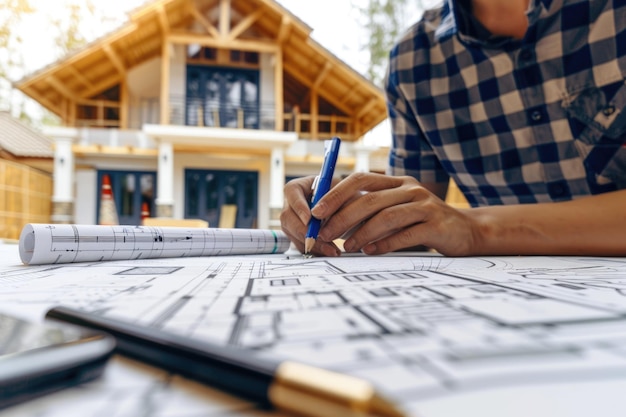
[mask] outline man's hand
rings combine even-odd
[[[476,227],[470,217],[446,204],[411,177],[396,177],[370,173],[354,173],[335,185],[310,212],[308,206],[312,177],[291,181],[285,188],[286,203],[281,216],[282,228],[301,251],[308,221],[311,215],[324,220],[313,252],[327,256],[336,256],[341,253],[332,241],[349,233],[344,243],[345,252],[362,251],[367,254],[380,254],[423,245],[437,250],[442,254],[459,256],[469,254],[476,238]]]
[[[292,180],[285,185],[284,190],[285,200],[283,209],[281,213],[281,227],[300,252],[304,253],[304,242],[311,214],[309,204],[312,194],[312,186],[315,176],[309,176]],[[316,255],[331,256],[339,256],[341,252],[339,248],[332,242],[323,241],[318,238],[314,247],[312,253]]]
[[[369,255],[380,254],[423,245],[434,249],[445,255],[464,255],[469,253],[474,243],[474,226],[472,220],[461,211],[454,209],[430,192],[412,177],[398,177],[369,173],[357,173],[349,176],[334,187],[316,206],[312,211],[313,215],[326,220],[317,239],[327,242],[342,236],[348,229],[353,231],[343,244],[347,253],[361,251]]]

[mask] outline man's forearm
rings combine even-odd
[[[613,192],[566,202],[487,207],[468,210],[467,214],[477,222],[478,226],[475,254],[529,255],[533,254],[560,255],[589,255],[626,256],[626,190]]]

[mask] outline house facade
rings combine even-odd
[[[18,82],[17,87],[61,118],[63,126],[45,129],[44,133],[54,140],[53,222],[95,224],[100,221],[103,183],[110,183],[120,224],[140,224],[142,216],[206,220],[211,226],[263,228],[279,227],[279,214],[283,204],[283,186],[289,178],[319,173],[325,140],[338,135],[343,141],[336,174],[373,170],[372,161],[380,161],[380,149],[363,145],[362,137],[386,118],[384,93],[310,37],[311,29],[274,0],[155,0],[130,13],[126,25]]]

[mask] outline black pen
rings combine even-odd
[[[199,381],[263,405],[285,410],[299,415],[312,417],[343,416],[364,417],[368,416],[401,417],[405,414],[378,394],[371,383],[362,379],[291,361],[276,361],[259,357],[244,349],[217,345],[164,331],[65,307],[56,307],[47,312],[46,318],[63,321],[106,332],[114,336],[117,342],[116,352]]]

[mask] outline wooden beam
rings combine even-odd
[[[131,146],[118,146],[92,145],[87,145],[73,144],[72,149],[73,153],[80,156],[87,155],[100,155],[104,154],[113,155],[139,156],[150,157],[158,156],[158,150],[154,149],[139,148]]]
[[[363,105],[356,113],[355,117],[360,119],[363,115],[373,108],[377,103],[377,100],[374,98],[372,98]]]
[[[65,67],[71,72],[72,76],[82,83],[85,86],[89,88],[93,87],[93,83],[90,81],[72,65]]]
[[[66,124],[68,123],[68,109],[69,111],[68,101],[67,99],[63,99],[62,101],[61,99],[62,117],[62,119],[65,125]]]
[[[112,44],[106,44],[102,46],[105,53],[111,61],[121,75],[125,75],[126,73],[126,69],[122,61],[119,56],[113,49],[111,45]]]
[[[313,90],[317,90],[319,86],[324,80],[333,66],[332,62],[326,61],[323,68],[318,74],[314,82],[313,83],[312,88]]]
[[[244,40],[234,39],[236,40],[218,39],[201,35],[188,33],[172,32],[167,38],[171,43],[186,44],[197,44],[203,46],[227,49],[235,49],[247,51],[254,51],[261,52],[276,53],[280,48],[278,45],[270,41],[256,40]]]
[[[75,93],[70,90],[53,75],[48,76],[45,80],[55,89],[65,97],[72,101],[76,101],[77,97]]]
[[[170,83],[169,85],[170,71],[170,50],[171,44],[168,38],[164,39],[162,46],[161,74],[160,97],[160,125],[170,125],[169,110],[169,91]]]
[[[284,66],[291,76],[292,76],[301,83],[311,89],[313,82],[304,76],[302,74],[302,70],[298,67],[293,64],[289,63],[288,61],[284,61]],[[329,95],[322,94],[320,95],[331,104],[339,109],[346,114],[351,115],[354,113],[354,109],[350,108],[343,103],[341,103],[335,98]]]
[[[301,104],[305,103],[306,101],[310,101],[314,95],[316,95],[320,84],[321,84],[328,74],[328,72],[332,69],[333,65],[330,61],[326,61],[323,68],[318,74],[311,87],[307,93],[303,96],[301,100]],[[306,64],[309,66],[313,65],[312,61],[310,64]]]
[[[220,6],[219,11],[220,9],[219,22],[219,32],[221,37],[227,37],[230,30],[230,18],[231,0],[220,0]]]
[[[355,117],[352,123],[353,129],[353,133],[352,131],[353,136],[357,138],[357,139],[360,137],[357,137],[358,133],[356,133],[361,131],[361,125],[358,118]]]
[[[71,103],[71,106],[69,110],[69,117],[67,121],[67,125],[70,126],[74,126],[76,125],[77,111],[77,103]]]
[[[213,24],[200,12],[196,6],[194,1],[191,1],[189,8],[191,14],[207,31],[210,34],[215,38],[219,38],[220,34]]]
[[[165,6],[161,3],[157,5],[157,9],[159,24],[161,28],[163,35],[166,36],[170,31],[170,25],[169,20],[165,11]]]
[[[94,106],[105,105],[103,106],[114,108],[121,108],[121,105],[119,101],[108,100],[96,99],[78,99],[77,104],[81,105]]]
[[[130,110],[129,101],[129,94],[127,82],[125,80],[120,83],[120,106],[119,113],[120,129],[128,129],[129,123],[129,114]]]
[[[231,30],[226,39],[232,40],[236,38],[255,23],[263,14],[265,12],[261,9],[259,9],[254,12],[243,19]]]
[[[351,97],[353,94],[358,88],[360,84],[360,83],[357,82],[351,86],[346,94],[339,99],[339,100],[341,103],[345,103],[349,97]]]
[[[283,57],[282,50],[279,48],[274,55],[275,60],[274,77],[275,112],[275,131],[284,131],[284,123],[283,119],[284,109],[284,94],[283,87],[284,89],[283,68]]]
[[[32,87],[26,87],[21,90],[35,100],[42,104],[49,110],[60,117],[62,116],[59,108],[58,104],[50,100],[44,95],[39,93]]]
[[[292,27],[292,20],[286,15],[282,17],[281,23],[276,40],[279,45],[283,44],[291,31]]]
[[[117,83],[121,82],[122,78],[122,75],[118,73],[114,73],[114,75],[102,79],[90,89],[82,92],[81,95],[84,97],[90,98],[96,94],[100,93],[104,90],[113,86]]]
[[[310,104],[311,112],[311,120],[310,125],[311,139],[315,140],[319,139],[319,97],[316,90],[313,90],[311,94],[311,100]]]

